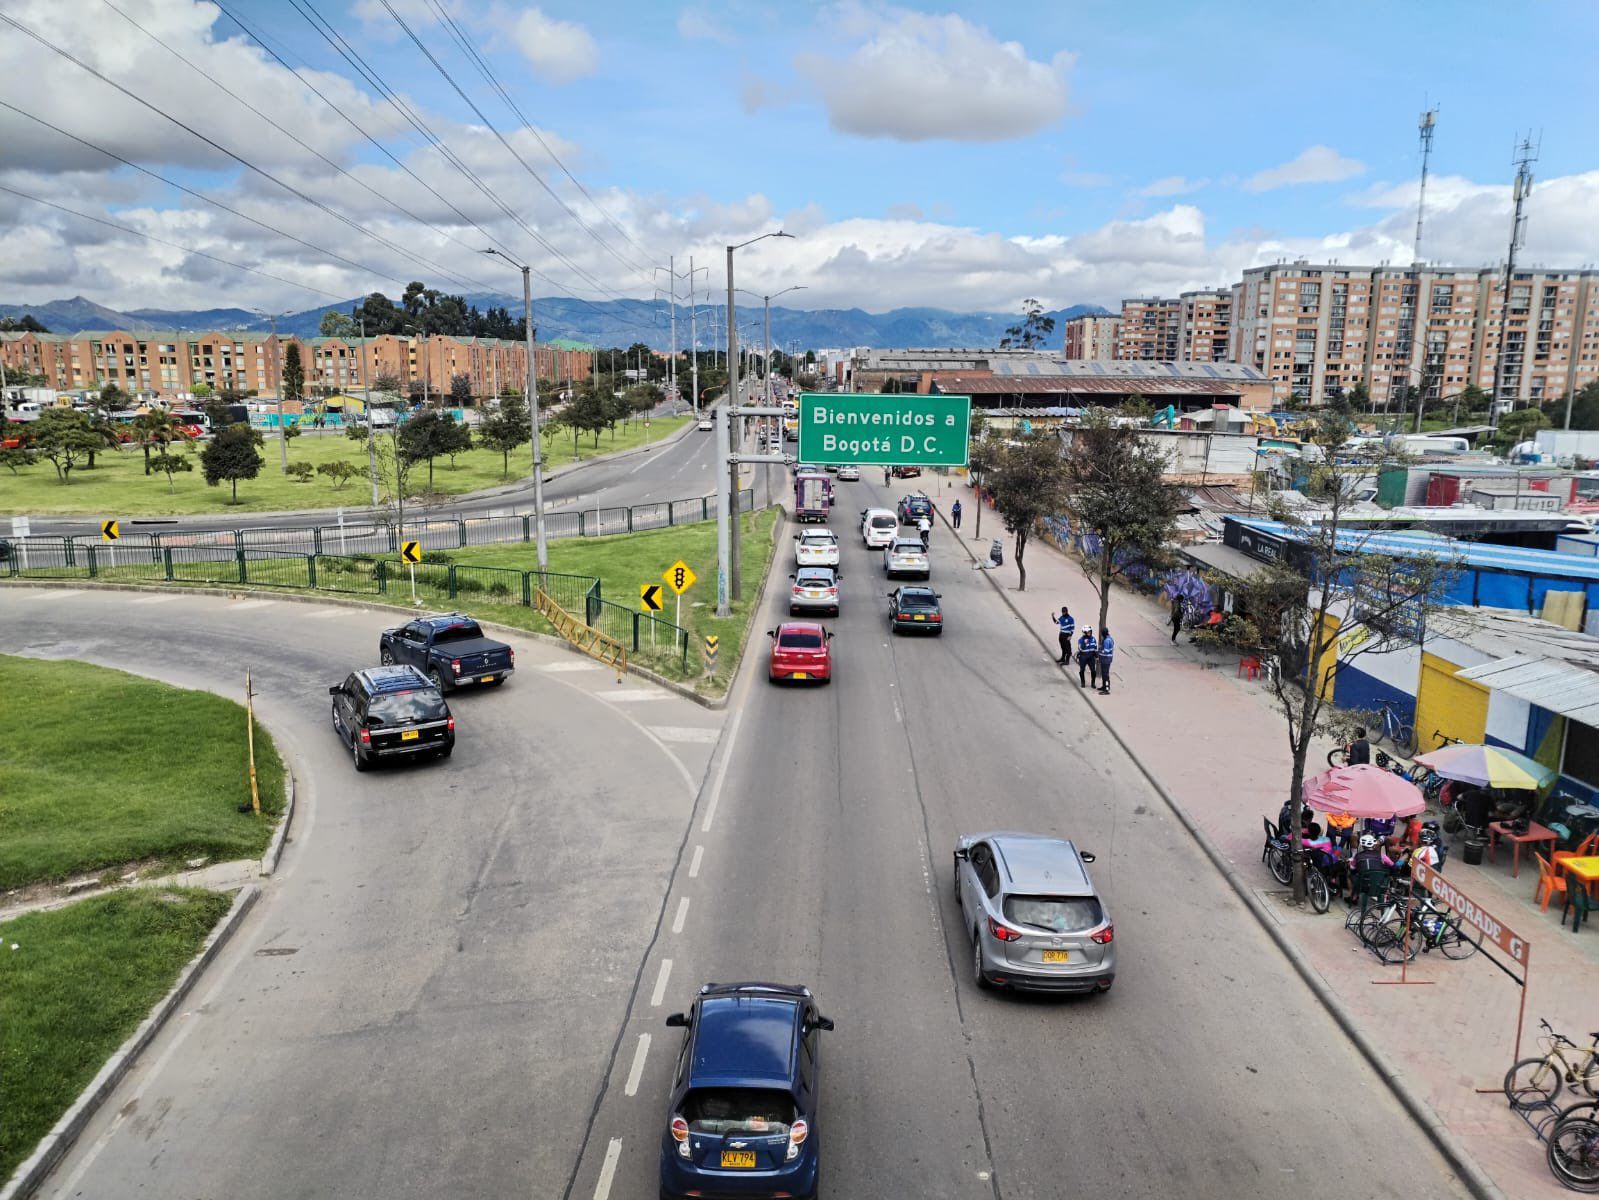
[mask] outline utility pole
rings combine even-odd
[[[532,468],[534,487],[534,511],[537,563],[541,573],[547,571],[547,547],[543,493],[543,466],[536,370],[535,333],[531,292],[531,266],[518,263],[497,249],[485,249],[483,253],[501,258],[517,267],[522,273],[524,300],[524,320],[526,360],[525,395],[528,402],[532,445]]]
[[[699,372],[695,293],[695,270],[693,257],[689,256],[690,268],[688,273],[690,298],[689,310],[691,337],[691,402],[694,415],[698,417],[699,407],[699,389],[698,384]]]
[[[738,452],[737,419],[732,413],[741,405],[739,372],[734,365],[737,361],[737,336],[734,300],[734,254],[737,247],[729,244],[726,254],[728,377],[728,399],[725,409],[726,438],[717,438],[726,455],[724,497],[718,506],[719,535],[724,553],[722,561],[727,564],[726,578],[719,585],[718,616],[729,615],[728,600],[741,600],[740,524],[737,519],[739,468],[735,458]],[[724,534],[720,526],[725,516],[730,527],[730,534]]]
[[[366,364],[366,352],[371,349],[366,339],[363,315],[359,317],[363,351],[363,373],[364,407],[368,431],[367,445],[369,456],[369,475],[371,483],[371,506],[375,514],[380,502],[379,498],[378,475],[375,452],[375,430],[371,400],[371,381],[372,367],[375,363],[375,353],[371,365]]]
[[[428,335],[424,329],[420,335],[422,354],[424,401],[423,407],[427,408],[429,404],[429,387],[430,365],[428,358]]]
[[[1490,427],[1497,429],[1506,381],[1508,328],[1516,254],[1525,237],[1525,203],[1530,196],[1533,180],[1531,164],[1537,160],[1538,153],[1529,137],[1523,139],[1517,149],[1515,163],[1517,168],[1513,190],[1513,221],[1508,247],[1501,303],[1500,325],[1495,367],[1493,398],[1490,413]],[[1522,373],[1518,368],[1515,385],[1519,391]],[[1524,362],[1524,351],[1517,364]],[[1514,395],[1509,404],[1514,407]]]
[[[287,451],[287,440],[284,429],[283,391],[284,381],[282,372],[281,349],[277,334],[276,325],[277,314],[270,315],[274,356],[274,370],[276,377],[277,409],[280,446],[281,469],[286,475],[288,466]]]

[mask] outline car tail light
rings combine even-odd
[[[797,596],[803,594],[803,589],[796,584],[791,590],[792,594]]]
[[[461,672],[461,662],[457,659],[451,659],[451,665],[452,673],[458,676]]]
[[[929,615],[929,620],[933,622],[941,622],[941,614],[934,613]]]
[[[447,730],[452,733],[455,731],[455,721],[452,714],[447,720]]]
[[[837,596],[838,592],[838,588],[835,586],[831,586],[827,588],[827,594],[831,596]]]
[[[514,648],[507,647],[508,662],[514,666],[514,659],[515,655]]]
[[[1114,930],[1113,925],[1107,924],[1104,928],[1096,931],[1090,934],[1091,940],[1102,945],[1112,943],[1114,936]]]
[[[370,730],[364,727],[359,730],[360,741],[364,745],[370,745]]]
[[[1002,925],[990,917],[987,922],[990,933],[996,938],[1004,943],[1021,939],[1021,933]]]
[[[796,1119],[790,1129],[789,1142],[784,1161],[792,1161],[798,1157],[801,1146],[808,1136],[808,1123],[802,1119]]]
[[[689,1144],[689,1128],[687,1122],[680,1116],[674,1116],[670,1124],[671,1135],[677,1141],[677,1149],[679,1156],[686,1159],[692,1156]]]

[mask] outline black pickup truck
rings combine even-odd
[[[503,683],[514,671],[514,652],[509,646],[484,636],[478,623],[460,612],[422,617],[404,626],[385,630],[380,637],[380,659],[385,664],[408,664],[419,668],[443,693],[464,685]]]

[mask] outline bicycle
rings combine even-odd
[[[1551,1171],[1563,1185],[1575,1191],[1587,1193],[1599,1192],[1599,1116],[1593,1103],[1572,1106],[1561,1113],[1547,1135],[1546,1160]]]
[[[1556,1031],[1542,1018],[1539,1023],[1549,1036],[1540,1039],[1547,1052],[1541,1057],[1524,1059],[1514,1064],[1507,1073],[1504,1082],[1504,1091],[1512,1106],[1523,1111],[1552,1103],[1564,1086],[1580,1087],[1591,1097],[1599,1100],[1599,1030],[1590,1034],[1590,1045],[1580,1046]]]
[[[1416,735],[1413,726],[1404,723],[1400,715],[1391,704],[1382,703],[1377,711],[1378,722],[1369,735],[1373,744],[1386,738],[1401,757],[1410,758],[1415,754],[1417,748]],[[1348,745],[1331,750],[1326,757],[1329,766],[1336,767],[1348,764]]]
[[[1330,907],[1333,886],[1328,874],[1312,857],[1310,851],[1301,849],[1296,856],[1304,861],[1307,895],[1316,914],[1325,914]],[[1268,846],[1267,855],[1268,867],[1276,880],[1285,887],[1293,884],[1293,862],[1296,855],[1286,837],[1279,836]]]

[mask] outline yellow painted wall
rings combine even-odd
[[[1333,698],[1335,675],[1334,670],[1338,660],[1338,649],[1337,636],[1340,625],[1339,619],[1328,614],[1324,619],[1323,631],[1313,639],[1311,649],[1326,642],[1329,646],[1315,667],[1319,693],[1323,700],[1331,702]]]
[[[1459,668],[1445,659],[1423,652],[1422,657],[1415,726],[1418,748],[1422,752],[1438,749],[1440,743],[1438,733],[1474,745],[1484,741],[1488,706],[1488,691],[1475,683],[1457,678]]]

